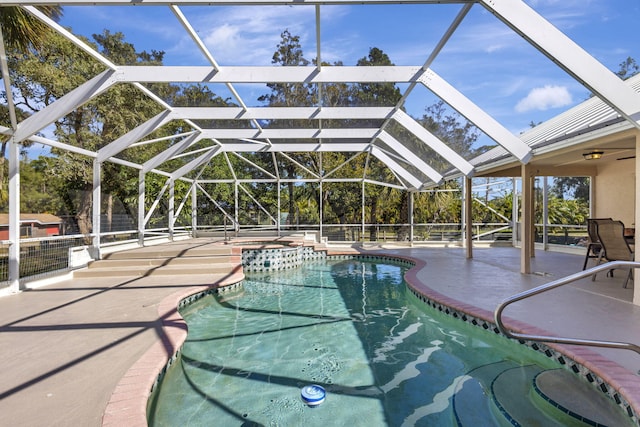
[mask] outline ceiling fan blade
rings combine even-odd
[[[618,158],[615,160],[620,160],[633,159],[637,157],[634,155],[632,156],[630,156]]]

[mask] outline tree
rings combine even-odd
[[[359,106],[396,106],[402,95],[399,88],[393,83],[358,83],[353,86],[354,90],[354,103]],[[394,65],[386,53],[380,49],[375,47],[370,49],[368,56],[361,58],[357,61],[357,66],[390,66]]]
[[[60,35],[51,35],[47,44],[36,50],[25,52],[14,51],[10,58],[15,92],[16,105],[27,111],[36,112],[101,72],[105,68]],[[74,110],[54,123],[54,132],[58,140],[67,144],[96,151],[159,112],[163,109],[133,85],[119,84]],[[86,234],[91,231],[92,181],[93,160],[87,157],[64,150],[51,149],[54,156],[47,173],[54,174],[65,182],[64,187],[60,189],[66,212],[75,215],[80,233]],[[134,46],[126,42],[122,34],[106,31],[94,37],[98,50],[117,64],[161,63],[163,52],[136,52]],[[111,195],[119,192],[123,199],[133,192],[137,192],[135,171],[104,163],[103,187],[108,194],[107,210],[110,206]],[[145,158],[140,151],[122,152],[119,157],[129,160],[138,160]],[[167,147],[168,142],[149,146],[144,149],[147,159],[149,154]],[[167,96],[176,93],[166,86],[154,86]]]
[[[590,179],[587,177],[555,177],[554,182],[550,190],[551,194],[556,197],[563,200],[568,199],[574,199],[584,203],[588,203],[590,195]]]
[[[422,117],[418,121],[428,130],[464,158],[469,158],[477,156],[488,149],[488,147],[482,147],[474,149],[473,144],[477,141],[479,134],[477,127],[465,119],[457,113],[448,110],[444,101],[441,100],[426,108],[425,112]]]
[[[267,86],[272,92],[261,96],[257,99],[262,102],[266,102],[270,106],[290,107],[293,106],[309,106],[315,104],[310,86],[302,83],[268,83]],[[309,60],[305,59],[299,36],[294,36],[287,29],[281,33],[281,39],[272,58],[272,64],[278,64],[282,66],[308,66]],[[296,211],[294,183],[289,181],[287,185],[288,193],[288,200],[289,222],[293,221]],[[286,162],[281,165],[284,170],[287,179],[296,179],[296,166],[291,162]],[[293,120],[281,120],[279,121],[271,121],[268,125],[272,127],[284,128],[295,127]],[[296,158],[301,158],[292,153],[291,157]]]
[[[55,214],[59,211],[60,205],[60,201],[56,194],[57,189],[60,183],[60,179],[49,176],[46,172],[48,165],[48,158],[41,156],[37,159],[29,161],[24,155],[20,165],[20,177],[21,187],[20,208],[21,212],[38,213],[50,213]]]
[[[13,6],[0,7],[1,11],[0,16],[0,24],[5,44],[8,49],[17,49],[25,51],[31,48],[38,49],[47,42],[49,37],[53,32],[45,23],[36,18],[21,7]],[[62,16],[63,12],[61,7],[57,5],[55,6],[37,6],[37,9],[45,15],[56,21]]]
[[[68,41],[61,36],[51,33],[47,43],[36,49],[29,49],[25,51],[14,50],[8,55],[9,67],[13,84],[15,104],[18,108],[31,114],[37,112],[99,72],[95,62],[90,60],[87,54],[81,52]],[[64,129],[77,129],[74,138],[74,145],[81,145],[90,135],[85,117],[85,109],[79,109],[55,124],[55,134],[60,136]],[[74,169],[69,167],[65,169],[74,177],[76,183],[78,179],[91,180],[91,174],[85,175],[86,168]],[[79,156],[68,153],[64,160],[69,160]],[[53,173],[53,169],[48,169],[47,173]],[[60,171],[60,167],[55,170]],[[65,142],[69,141],[68,137]]]
[[[46,24],[29,13],[25,9],[15,6],[0,7],[0,30],[3,36],[6,51],[25,51],[40,49],[54,32]],[[8,199],[8,192],[6,178],[6,151],[9,138],[0,134],[0,203],[6,203]],[[58,6],[37,6],[38,10],[47,16],[57,21],[62,15],[62,8]],[[8,107],[6,102],[0,104],[0,124],[11,125]],[[16,114],[18,121],[26,118],[27,114],[21,110],[17,109]],[[0,98],[7,98],[7,94],[2,92]]]
[[[398,104],[402,96],[399,88],[394,83],[368,83],[358,83],[353,86],[353,104],[360,106],[394,106]],[[388,193],[390,189],[380,186],[367,186],[367,196],[369,208],[370,235],[371,240],[377,240],[377,226],[379,211],[379,202],[383,194]],[[357,61],[357,66],[390,66],[394,65],[386,53],[378,48],[374,47],[369,50],[368,56],[361,58]],[[385,173],[379,169],[375,170],[376,164],[369,166],[371,172],[375,175],[381,175]],[[381,123],[366,123],[365,125],[374,126],[383,124]],[[388,169],[386,169],[386,178],[390,178]]]
[[[639,73],[640,73],[640,67],[635,60],[631,57],[627,57],[624,61],[619,64],[619,69],[616,73],[621,79],[625,80]]]
[[[258,100],[266,103],[271,106],[293,106],[312,105],[309,87],[302,83],[267,83],[267,87],[271,89],[271,94],[261,95]],[[293,36],[287,29],[281,33],[281,39],[272,58],[272,64],[278,64],[282,66],[305,66],[309,65],[309,61],[305,59],[299,36]]]

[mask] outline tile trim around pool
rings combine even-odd
[[[209,286],[196,286],[184,289],[169,296],[159,304],[158,311],[164,334],[126,373],[115,388],[103,414],[102,426],[118,426],[139,427],[147,426],[147,404],[153,390],[178,355],[187,335],[187,325],[177,310],[209,293],[233,290],[240,286],[244,277],[244,273],[237,273]],[[570,347],[557,344],[547,344],[518,340],[522,343],[554,360],[589,381],[592,385],[615,401],[627,414],[633,422],[638,423],[640,407],[640,378],[629,374],[623,367],[588,348],[574,346]],[[417,278],[417,272],[426,267],[426,261],[405,256],[378,254],[365,255],[347,251],[342,253],[328,250],[326,259],[358,259],[388,261],[411,267],[404,275],[410,291],[421,301],[435,309],[471,324],[501,334],[493,321],[493,313],[448,297],[428,287]],[[519,333],[541,335],[550,333],[510,318],[505,318],[504,322],[512,330]]]

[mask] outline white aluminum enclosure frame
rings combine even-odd
[[[321,58],[319,19],[323,7],[345,4],[459,4],[459,12],[423,64],[412,66],[362,67],[348,66],[334,67],[317,65],[312,67],[250,66],[244,67],[220,65],[181,11],[180,6],[211,5],[210,0],[100,0],[100,6],[167,6],[208,61],[209,66],[117,66],[80,39],[38,11],[34,5],[91,5],[95,3],[78,0],[7,0],[2,6],[21,6],[104,65],[105,70],[32,116],[20,122],[16,120],[15,107],[10,92],[9,73],[4,45],[0,37],[0,69],[7,93],[11,127],[0,126],[0,133],[9,137],[9,186],[10,246],[9,279],[13,288],[18,290],[19,242],[19,144],[27,140],[84,154],[94,159],[94,194],[99,194],[101,164],[108,161],[126,165],[139,170],[139,234],[144,234],[144,224],[153,212],[144,213],[144,177],[146,173],[157,173],[167,177],[166,189],[172,194],[174,180],[185,180],[204,192],[197,178],[188,178],[219,154],[269,152],[273,156],[296,152],[362,152],[374,156],[385,164],[399,180],[383,184],[415,191],[440,183],[443,175],[401,141],[391,135],[388,126],[391,121],[433,150],[455,170],[468,179],[474,175],[473,166],[402,110],[407,95],[417,85],[423,85],[475,125],[524,165],[532,158],[530,147],[437,74],[431,64],[463,21],[471,7],[483,7],[615,110],[624,118],[640,129],[640,95],[521,0],[324,0],[220,0],[215,6],[232,5],[315,7],[317,59]],[[37,133],[116,84],[133,84],[162,107],[161,113],[94,152],[41,137]],[[235,88],[235,84],[269,82],[317,84],[320,92],[324,83],[346,83],[369,82],[409,84],[398,104],[381,107],[326,107],[322,106],[268,107],[248,107]],[[230,90],[238,107],[182,108],[168,105],[141,84],[147,82],[177,82],[222,83]],[[177,136],[170,148],[141,164],[133,164],[117,157],[122,151],[139,144],[155,143],[144,138],[173,120],[181,120],[193,127],[191,132]],[[323,120],[340,120],[348,118],[370,120],[383,123],[380,127],[336,129],[323,127]],[[319,126],[282,129],[262,128],[259,121],[270,119],[314,120]],[[210,146],[199,151],[196,158],[171,171],[159,170],[168,161],[187,156],[189,148],[203,141],[210,141]],[[201,119],[243,121],[246,126],[232,129],[203,128],[194,122]],[[94,201],[94,221],[99,221],[100,204],[98,196]],[[283,182],[277,170],[266,172],[278,182]],[[94,245],[100,246],[100,234],[98,230],[94,235]],[[405,168],[402,163],[413,166],[420,174]],[[322,187],[323,176],[314,176]],[[375,182],[362,176],[362,182]]]

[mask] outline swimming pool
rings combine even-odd
[[[150,400],[148,416],[150,426],[202,425],[237,426],[316,426],[339,425],[395,426],[502,425],[517,419],[511,408],[529,400],[525,387],[539,374],[560,367],[549,359],[514,342],[451,318],[429,308],[408,290],[403,280],[405,267],[394,264],[350,259],[308,263],[297,269],[248,276],[241,288],[234,292],[207,295],[180,311],[189,325],[189,334],[180,355],[167,371]],[[301,400],[301,388],[312,383],[326,389],[326,401],[313,409]],[[548,419],[547,425],[567,425]]]

